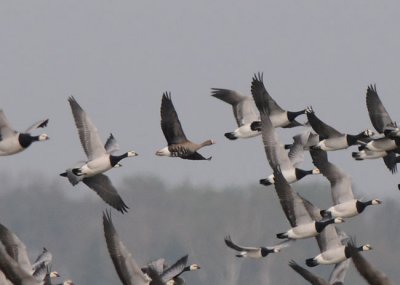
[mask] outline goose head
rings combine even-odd
[[[60,277],[60,274],[56,271],[52,271],[52,273],[51,271],[49,275],[50,277],[51,278],[55,278]]]
[[[320,174],[321,173],[319,169],[320,168],[315,168],[312,170],[312,174]]]
[[[138,156],[138,155],[139,154],[134,151],[129,151],[126,153],[127,157],[131,157]]]
[[[49,140],[49,136],[48,135],[44,133],[45,134],[40,134],[38,137],[38,141],[44,141]]]
[[[362,136],[367,137],[371,137],[375,134],[372,130],[368,129],[367,129],[361,133],[364,135]]]
[[[197,270],[201,268],[198,264],[191,264],[189,267],[189,271],[193,271]]]
[[[358,250],[361,251],[367,251],[372,250],[372,246],[370,244],[366,244],[364,245],[359,247]]]
[[[374,199],[372,200],[371,201],[371,205],[378,205],[382,203],[382,201],[378,199]]]
[[[338,218],[334,218],[334,223],[336,224],[340,223],[344,223],[345,221],[343,218],[337,217]]]

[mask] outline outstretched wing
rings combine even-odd
[[[70,96],[68,100],[75,122],[83,149],[89,160],[99,157],[107,153],[103,145],[96,127],[86,113],[77,102],[74,97]]]
[[[168,144],[168,145],[181,143],[187,141],[187,139],[183,131],[182,127],[175,109],[171,99],[171,96],[169,92],[165,92],[162,97],[161,108],[161,127]]]
[[[34,130],[38,128],[42,128],[47,127],[47,126],[49,119],[43,119],[45,120],[41,120],[35,123],[28,128],[28,129],[24,132],[29,133]]]
[[[371,122],[374,127],[379,133],[383,133],[387,126],[394,126],[394,123],[391,118],[389,114],[382,103],[377,93],[376,89],[376,85],[371,85],[367,87],[366,99],[366,103],[369,115]]]
[[[0,109],[0,140],[2,140],[16,133],[17,132],[13,130],[9,122],[2,109]]]
[[[110,180],[106,175],[102,174],[98,174],[91,177],[87,177],[82,180],[88,187],[96,192],[105,202],[113,207],[122,213],[127,212],[129,208],[124,202],[112,184]]]
[[[297,264],[295,261],[291,260],[289,263],[289,266],[299,274],[306,280],[310,282],[313,285],[330,285],[332,284],[328,282],[322,278],[316,275],[304,268]]]
[[[338,131],[325,123],[318,118],[315,113],[311,107],[308,107],[306,111],[307,116],[308,120],[309,123],[316,133],[323,139],[338,137],[342,136],[343,134]]]

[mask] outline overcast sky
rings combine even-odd
[[[72,94],[93,119],[104,141],[111,131],[118,140],[122,151],[134,149],[141,156],[122,161],[123,168],[113,170],[108,174],[116,186],[124,176],[143,174],[156,174],[170,183],[191,182],[195,184],[209,183],[218,187],[256,182],[271,172],[259,137],[250,140],[228,141],[223,134],[236,128],[230,106],[210,96],[210,88],[215,87],[235,89],[249,95],[251,79],[255,72],[264,72],[265,85],[270,93],[282,107],[292,110],[299,110],[311,104],[321,119],[343,132],[355,133],[371,127],[365,104],[365,92],[369,84],[376,83],[379,94],[394,120],[398,120],[400,49],[398,1],[210,1],[52,1],[4,1],[0,7],[0,78],[1,106],[15,129],[22,130],[38,119],[50,117],[49,127],[44,131],[52,138],[49,142],[37,143],[25,152],[9,157],[1,157],[0,171],[15,178],[28,172],[60,181],[58,174],[84,157],[67,99]],[[154,152],[167,144],[160,128],[160,110],[161,95],[166,90],[171,91],[173,101],[187,136],[196,143],[212,137],[217,143],[200,151],[206,156],[213,155],[212,161],[186,161],[174,158],[155,157]],[[330,160],[348,171],[360,191],[369,197],[389,193],[391,197],[398,199],[397,184],[400,178],[389,173],[381,160],[356,162],[351,157],[352,149],[328,154]],[[302,129],[297,128],[290,130],[278,130],[282,138],[286,140]],[[303,168],[312,167],[308,158]],[[324,181],[323,176],[308,178]]]

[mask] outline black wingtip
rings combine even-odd
[[[314,258],[310,258],[305,261],[306,265],[310,267],[314,267],[318,265],[317,261],[314,260]]]
[[[237,138],[233,132],[227,132],[229,133],[225,133],[224,136],[230,140],[236,140]]]

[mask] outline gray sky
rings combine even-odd
[[[6,1],[0,5],[0,33],[2,40],[0,47],[1,106],[16,129],[23,130],[36,120],[49,116],[50,122],[46,131],[52,139],[48,142],[35,144],[29,150],[15,156],[0,158],[0,172],[17,177],[27,171],[59,180],[58,173],[84,157],[66,98],[72,94],[90,115],[105,140],[111,131],[121,146],[122,151],[133,149],[141,155],[137,158],[123,160],[123,168],[110,171],[109,175],[116,186],[126,176],[147,173],[159,175],[170,183],[189,181],[195,184],[211,183],[220,187],[255,182],[270,173],[260,138],[230,142],[222,134],[235,129],[235,125],[230,106],[210,96],[210,88],[217,87],[235,89],[250,95],[251,76],[258,71],[264,72],[264,80],[269,93],[285,108],[296,111],[311,104],[320,118],[340,130],[355,133],[371,126],[365,104],[365,92],[368,85],[376,82],[379,94],[394,120],[398,119],[399,92],[400,40],[398,29],[400,22],[398,15],[400,4],[396,1],[172,1]],[[174,103],[187,136],[196,143],[212,137],[218,144],[202,149],[201,154],[214,156],[211,162],[186,161],[179,159],[155,157],[154,152],[166,144],[160,126],[160,106],[162,91],[171,90]],[[398,176],[389,174],[381,160],[358,162],[353,161],[349,150],[329,154],[332,161],[347,170],[362,193],[388,193],[398,200],[397,184],[400,180]],[[288,139],[302,129],[278,130],[282,138]],[[303,168],[311,167],[309,159]]]

